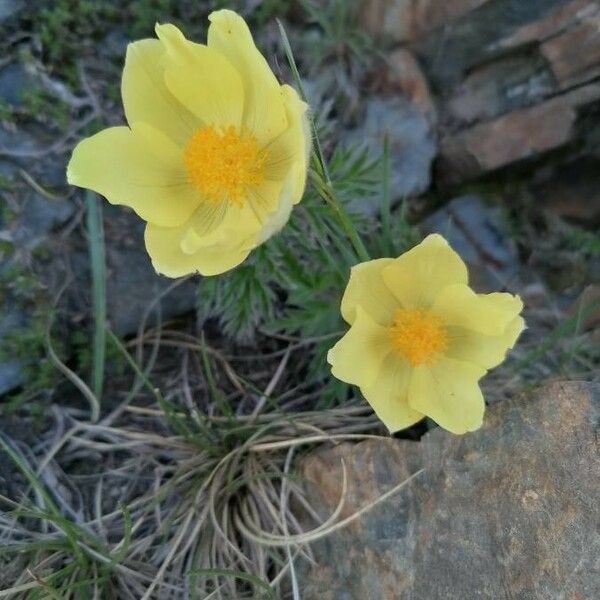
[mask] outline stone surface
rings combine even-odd
[[[593,156],[576,156],[571,160],[560,164],[552,169],[540,171],[530,186],[531,194],[541,206],[562,217],[570,219],[590,228],[600,225],[600,158]]]
[[[519,261],[516,247],[507,234],[498,208],[486,205],[478,195],[467,195],[453,200],[430,216],[421,224],[425,233],[439,233],[445,236],[451,245],[469,265],[470,282],[478,292],[490,292],[508,286],[519,272]]]
[[[490,0],[446,0],[442,3],[438,0],[367,0],[361,8],[361,21],[368,32],[378,38],[383,36],[392,42],[406,42],[415,40],[489,1]]]
[[[21,371],[21,366],[18,360],[7,356],[0,356],[0,395],[5,393],[21,384],[22,380]],[[0,315],[0,352],[2,347],[2,341],[10,332],[23,326],[26,321],[26,316],[18,307],[3,303],[3,311]]]
[[[445,120],[452,130],[482,121],[487,121],[511,111],[533,105],[545,99],[555,91],[556,86],[552,72],[544,59],[538,55],[511,56],[478,68],[454,89],[445,104]]]
[[[427,190],[431,180],[431,165],[437,151],[436,143],[429,122],[419,109],[404,97],[374,97],[368,101],[364,118],[360,120],[361,126],[347,133],[343,139],[343,143],[365,145],[374,158],[381,156],[385,137],[389,138],[390,152],[390,169],[391,177],[390,186],[394,199],[415,196]],[[360,203],[356,207],[366,212],[377,212],[380,206],[376,202]]]
[[[598,0],[568,0],[559,4],[544,16],[532,22],[519,27],[504,38],[499,40],[492,46],[492,50],[510,50],[534,43],[540,43],[563,32],[574,25],[580,23],[587,18],[596,14],[598,9]]]
[[[144,313],[150,304],[160,293],[175,282],[154,272],[150,259],[145,250],[143,239],[144,223],[126,208],[111,206],[105,203],[103,207],[105,227],[106,265],[107,275],[107,306],[109,322],[116,333],[123,335],[136,333]],[[198,279],[194,278],[176,287],[161,303],[161,318],[165,320],[194,310],[196,298]]]
[[[547,18],[552,11],[564,5],[564,0],[488,0],[439,27],[416,43],[413,48],[420,59],[435,89],[444,93],[451,89],[464,79],[466,75],[479,65],[488,63],[506,54],[506,50],[500,42],[509,37],[523,27]]]
[[[344,444],[309,455],[302,465],[311,503],[324,518],[332,513],[339,499],[343,458],[348,472],[348,491],[341,518],[347,517],[420,469],[426,469],[402,491],[345,528],[313,545],[316,563],[299,577],[304,600],[373,600],[458,598],[465,600],[488,598],[591,600],[600,597],[600,503],[600,463],[598,455],[598,419],[600,415],[600,388],[592,384],[570,382],[550,384],[532,396],[501,402],[489,408],[481,431],[458,437],[438,429],[426,434],[419,443],[391,439],[371,440],[354,445]]]
[[[23,0],[0,0],[0,21],[5,20],[18,14],[24,8],[25,4]]]
[[[526,159],[538,158],[547,152],[561,147],[574,140],[577,132],[576,125],[579,110],[600,99],[600,84],[591,84],[532,107],[513,111],[494,120],[478,124],[457,133],[443,138],[440,144],[440,156],[437,168],[437,173],[442,183],[457,183]]]
[[[418,107],[430,122],[434,123],[436,119],[435,103],[431,94],[427,80],[414,55],[405,48],[399,48],[390,53],[387,59],[386,85],[386,91],[393,91],[402,94]]]
[[[541,52],[550,64],[561,88],[568,88],[581,83],[592,80],[600,74],[600,4],[590,4],[589,8],[594,10],[584,10],[585,16],[566,30],[544,42],[541,47]]]

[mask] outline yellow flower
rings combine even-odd
[[[145,243],[156,271],[172,278],[195,272],[212,275],[227,271],[245,260],[250,251],[285,226],[294,204],[300,201],[304,191],[310,142],[306,105],[289,85],[280,85],[256,46],[244,20],[232,11],[222,10],[211,13],[207,46],[188,41],[174,25],[156,25],[157,39],[140,40],[128,46],[121,89],[128,126],[112,127],[82,141],[75,149],[67,170],[68,182],[101,193],[112,203],[130,206],[146,222]]]
[[[379,417],[392,433],[405,428],[428,416],[450,432],[459,433],[476,430],[481,426],[485,405],[478,381],[489,370],[502,362],[524,328],[524,321],[519,315],[523,306],[519,297],[506,293],[477,294],[468,287],[467,267],[441,235],[430,235],[421,243],[396,259],[385,258],[367,262],[354,266],[341,303],[342,316],[352,326],[343,338],[329,351],[328,358],[334,377],[358,386]]]

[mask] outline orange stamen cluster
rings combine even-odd
[[[230,126],[223,130],[213,126],[197,128],[184,151],[184,161],[191,181],[206,199],[213,201],[227,201],[239,204],[243,203],[247,195],[248,188],[260,185],[264,180],[265,163],[268,157],[268,152],[260,148],[256,138],[250,134],[242,136],[237,132],[235,127]]]
[[[391,330],[392,346],[414,366],[430,363],[435,355],[446,350],[448,343],[448,335],[442,319],[434,315],[429,311],[421,309],[406,309],[402,308],[396,312]]]

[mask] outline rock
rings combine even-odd
[[[509,51],[519,47],[542,42],[559,34],[590,16],[596,15],[598,8],[597,0],[571,0],[559,4],[544,16],[532,22],[519,27],[506,37],[499,40],[490,47],[495,51]]]
[[[175,281],[159,275],[154,270],[145,249],[143,238],[144,222],[124,208],[104,204],[103,209],[105,217],[105,238],[107,281],[107,306],[109,322],[116,333],[122,335],[136,333],[146,310],[155,298]],[[190,279],[173,290],[161,304],[161,319],[166,320],[193,311],[196,305],[198,279]]]
[[[20,328],[26,323],[26,315],[16,307],[9,307],[3,306],[3,312],[0,316],[0,395],[1,395],[13,389],[22,383],[21,363],[18,360],[6,355],[3,346],[3,341],[8,334],[12,331]]]
[[[66,222],[71,216],[75,209],[75,204],[69,200],[52,200],[45,197],[36,192],[31,192],[18,196],[20,204],[19,210],[11,240],[20,247],[27,246],[31,247],[44,240],[48,234]]]
[[[392,439],[372,440],[353,445],[347,443],[309,455],[300,468],[307,483],[308,499],[324,519],[332,513],[339,500],[343,459],[348,473],[348,491],[340,519],[352,514],[421,468],[426,470],[399,493],[343,529],[312,545],[316,562],[299,576],[304,600],[414,599],[547,598],[591,599],[600,597],[600,562],[598,558],[600,510],[600,463],[597,450],[598,420],[600,416],[600,386],[592,384],[569,382],[550,384],[532,396],[500,402],[489,408],[482,430],[458,437],[439,429],[427,433],[419,443]]]
[[[13,62],[9,64],[0,70],[0,102],[1,102],[14,108],[20,106],[26,93],[34,89],[39,86],[33,79],[22,64]]]
[[[539,205],[560,216],[577,222],[587,227],[594,228],[600,224],[600,159],[594,156],[575,156],[571,160],[562,163],[549,170],[542,170],[536,176],[530,186],[531,193]]]
[[[546,152],[559,148],[574,140],[577,131],[575,126],[579,109],[600,99],[600,84],[590,84],[584,87],[551,99],[533,107],[516,110],[491,121],[475,125],[456,134],[444,137],[440,144],[440,156],[436,171],[441,184],[454,184],[501,168],[526,159],[538,158]]]
[[[367,32],[377,38],[383,37],[392,42],[405,42],[414,41],[468,12],[484,4],[490,0],[447,0],[443,2],[436,0],[369,0],[364,2],[360,12],[362,23]]]
[[[436,143],[429,123],[419,109],[404,97],[374,97],[368,101],[365,116],[361,121],[361,126],[347,133],[343,139],[343,143],[366,146],[374,159],[380,157],[383,150],[384,138],[388,136],[390,148],[391,176],[390,186],[394,199],[415,196],[427,190],[431,180],[431,165],[437,151]],[[372,214],[380,209],[378,203],[370,201],[366,203],[362,201],[354,207]]]
[[[587,8],[591,10],[582,9],[580,20],[565,31],[549,39],[542,44],[541,51],[545,58],[549,61],[560,87],[564,89],[589,81],[600,75],[600,5],[596,3],[590,3]]]
[[[25,6],[23,0],[0,0],[0,22],[8,19],[12,17],[17,15]]]
[[[563,5],[565,0],[538,0],[525,2],[521,0],[488,0],[479,3],[453,20],[444,20],[436,29],[413,44],[413,48],[420,60],[434,88],[443,93],[453,89],[466,75],[479,65],[483,65],[503,56],[507,52],[502,42],[518,30],[539,20],[547,18],[552,11]],[[435,0],[430,1],[439,5],[446,4]],[[532,51],[524,47],[522,51]]]
[[[387,60],[386,91],[394,91],[400,93],[410,100],[412,104],[419,108],[430,123],[434,123],[436,119],[436,111],[434,101],[431,94],[428,83],[414,55],[405,48],[399,48],[391,52]]]
[[[422,224],[425,233],[439,233],[445,236],[451,245],[469,265],[470,281],[479,292],[490,292],[506,286],[518,274],[520,267],[516,248],[505,231],[499,209],[494,207],[488,207],[478,195],[467,195],[453,200],[425,220]]]
[[[545,60],[539,55],[512,56],[481,67],[475,70],[453,90],[445,105],[445,120],[453,130],[482,121],[487,121],[513,110],[534,105],[551,95],[556,89],[554,77]]]

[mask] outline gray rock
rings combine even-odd
[[[13,107],[19,106],[23,99],[23,95],[27,90],[31,89],[32,82],[23,65],[19,63],[11,63],[0,70],[0,101]]]
[[[427,190],[431,181],[431,166],[437,151],[437,147],[429,122],[420,109],[403,97],[374,97],[368,101],[365,115],[360,127],[349,132],[344,138],[342,143],[365,145],[374,159],[381,156],[386,134],[390,145],[390,170],[391,176],[390,187],[393,200],[416,196]],[[378,202],[368,201],[359,201],[355,207],[367,213],[373,213],[380,209]]]
[[[136,332],[147,308],[158,295],[175,282],[174,280],[158,275],[154,270],[145,249],[143,238],[144,223],[125,208],[104,205],[103,210],[105,217],[105,236],[107,279],[107,303],[109,322],[116,333],[124,335]],[[195,310],[198,279],[191,279],[170,292],[161,303],[161,316],[164,320]]]
[[[600,466],[597,444],[600,392],[599,385],[568,382],[550,384],[532,396],[499,403],[490,407],[481,431],[457,437],[440,429],[429,432],[419,443],[392,439],[371,440],[354,445],[344,444],[312,454],[301,467],[308,486],[309,500],[324,518],[332,513],[339,499],[343,458],[348,474],[348,491],[341,518],[349,516],[422,467],[426,470],[403,490],[344,529],[313,545],[316,563],[300,576],[303,600],[406,600],[509,598],[525,600],[546,599],[586,599],[600,598],[600,503]]]
[[[3,355],[3,341],[6,335],[12,331],[18,329],[23,326],[26,321],[25,314],[15,307],[10,308],[0,316],[0,395],[1,395],[13,389],[22,383],[22,379],[21,366],[20,362],[16,359]]]
[[[453,92],[447,102],[445,120],[450,129],[472,124],[479,121],[491,119],[513,110],[530,106],[550,96],[556,89],[554,78],[545,60],[536,55],[528,55],[507,58],[483,65],[468,76]]]
[[[25,4],[23,0],[0,0],[0,22],[7,19],[17,15],[24,8]]]
[[[439,233],[445,236],[453,247],[469,265],[471,282],[479,292],[496,290],[509,284],[518,273],[520,268],[516,246],[508,236],[498,207],[487,206],[478,195],[467,195],[453,200],[425,220],[421,225],[426,233]]]
[[[12,235],[14,243],[20,246],[31,246],[42,240],[52,231],[67,221],[76,209],[74,203],[69,200],[51,200],[35,192],[25,195],[20,206],[17,226]]]
[[[475,66],[489,61],[502,55],[506,50],[497,43],[520,28],[545,17],[554,9],[564,4],[564,0],[494,0],[485,2],[473,10],[467,12],[455,20],[440,27],[417,45],[416,52],[423,62],[427,73],[437,89],[450,89],[460,81],[468,71]]]

